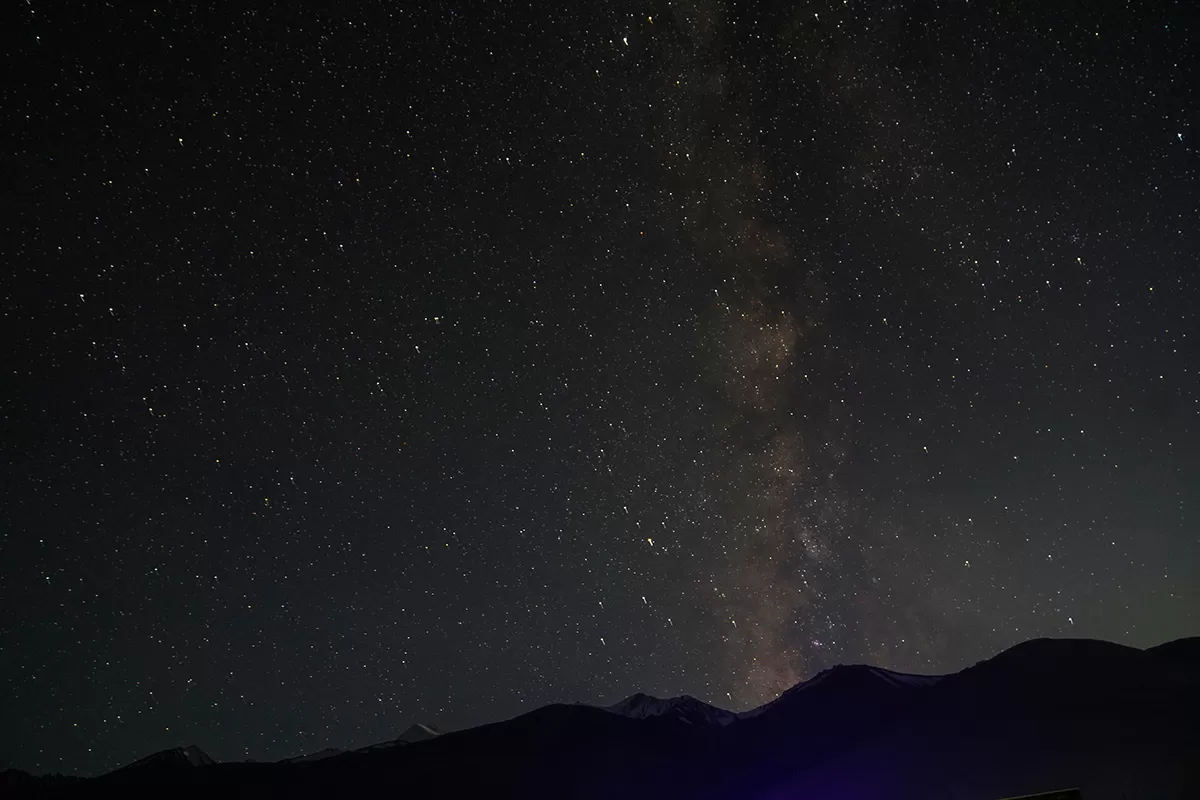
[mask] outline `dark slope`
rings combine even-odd
[[[1080,787],[1086,800],[1200,797],[1200,767],[1194,761],[1200,745],[1200,673],[1180,668],[1157,653],[1087,640],[1034,640],[940,681],[894,728],[782,784],[769,797],[823,796],[917,798],[936,796],[999,798],[1067,786]]]
[[[1189,664],[1200,670],[1200,637],[1190,637],[1172,641],[1147,649],[1146,652],[1158,658]]]
[[[862,665],[834,667],[789,690],[774,701],[745,715],[730,731],[725,748],[729,758],[738,765],[746,793],[765,793],[803,771],[882,735],[904,718],[936,683],[936,678],[905,675]]]
[[[370,784],[425,792],[456,791],[464,795],[524,797],[611,797],[614,792],[630,798],[673,796],[684,790],[694,792],[704,785],[704,766],[683,776],[670,767],[684,764],[695,754],[708,753],[705,763],[714,764],[716,739],[710,730],[669,718],[630,719],[588,706],[555,704],[508,721],[448,735],[381,758],[359,760],[354,772],[370,778]],[[332,769],[309,778],[333,789],[341,784],[342,770]]]

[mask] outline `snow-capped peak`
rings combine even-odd
[[[944,676],[907,674],[865,665],[840,665],[822,671],[813,677],[790,688],[777,698],[761,706],[738,714],[738,719],[749,719],[760,715],[769,709],[790,701],[819,687],[832,691],[854,691],[870,684],[882,685],[897,690],[915,690],[930,687]]]
[[[441,731],[434,726],[419,723],[415,723],[405,730],[395,741],[398,743],[413,743],[434,738],[441,735]]]
[[[182,753],[188,762],[194,766],[212,765],[215,761],[195,745],[189,745],[181,749]]]
[[[688,695],[670,698],[658,698],[641,693],[637,693],[613,705],[604,707],[605,710],[618,715],[636,719],[643,719],[651,717],[667,717],[691,724],[722,726],[729,724],[736,718],[733,713],[708,704]]]
[[[407,729],[396,739],[378,743],[361,748],[355,752],[368,752],[425,741],[441,735],[441,731],[434,726],[418,723],[412,725]]]
[[[217,762],[195,745],[189,745],[185,747],[176,747],[154,753],[120,769],[147,768],[172,768],[194,766],[207,766]]]

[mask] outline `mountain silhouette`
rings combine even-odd
[[[195,746],[162,751],[102,777],[87,780],[39,779],[9,770],[3,786],[9,796],[65,797],[160,796],[205,798],[222,796],[339,797],[371,795],[460,797],[583,798],[855,798],[991,800],[1075,786],[1085,800],[1180,799],[1200,797],[1200,700],[1199,639],[1178,640],[1145,650],[1092,640],[1039,639],[1026,642],[947,677],[910,675],[863,665],[832,667],[759,708],[737,715],[687,696],[663,700],[638,693],[612,706],[550,705],[502,722],[444,734],[429,726],[412,726],[398,739],[353,751],[333,750],[273,763],[214,763]]]

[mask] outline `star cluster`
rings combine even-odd
[[[1092,636],[1144,646],[1196,632],[1200,611],[1197,287],[1196,21],[1189,3],[1004,4],[840,1],[761,5],[695,0],[675,3],[262,5],[248,10],[166,4],[153,11],[23,4],[2,98],[6,121],[0,491],[0,713],[0,766],[95,775],[166,746],[195,742],[219,760],[274,758],[389,739],[415,721],[459,729],[555,702],[612,702],[635,691],[694,695],[730,709],[748,709],[834,662],[866,662],[917,673],[956,670],[1030,636]]]

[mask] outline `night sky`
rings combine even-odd
[[[450,730],[502,719],[550,702],[611,703],[630,693],[687,694],[740,711],[839,661],[921,672],[954,671],[1032,636],[1087,636],[1145,647],[1200,630],[1200,456],[1198,15],[1191,2],[819,2],[343,3],[163,5],[153,12],[94,4],[15,3],[3,68],[0,440],[0,766],[95,775],[162,748],[195,742],[217,759],[269,759],[390,739],[418,720]]]

